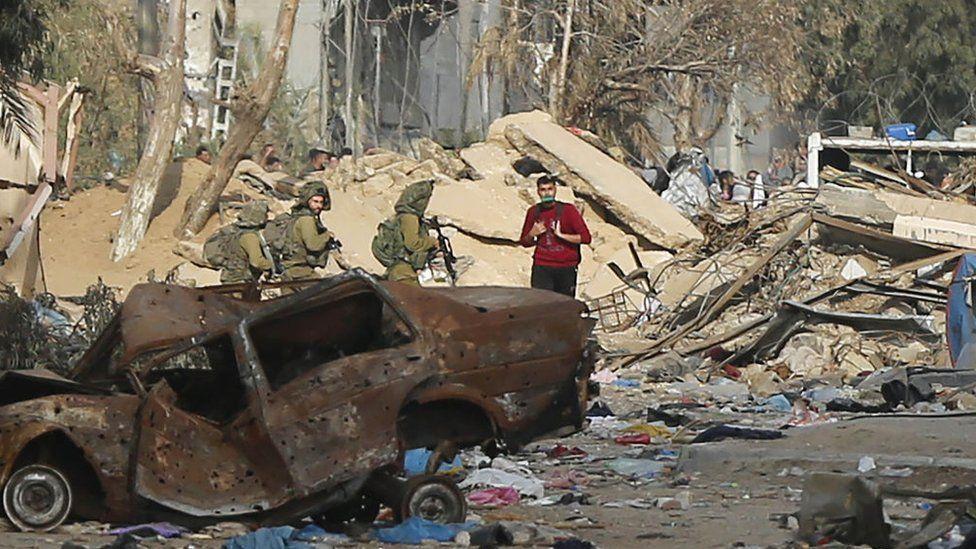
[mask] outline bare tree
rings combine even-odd
[[[119,230],[111,252],[112,261],[119,261],[133,252],[144,237],[149,224],[153,203],[166,168],[171,161],[174,140],[179,125],[184,83],[185,17],[185,0],[171,0],[168,13],[167,30],[162,58],[134,53],[131,63],[135,72],[155,83],[154,106],[154,115],[143,152],[133,177],[133,182],[128,192],[128,201],[122,211]]]
[[[544,106],[563,121],[592,129],[614,142],[636,152],[651,153],[659,144],[647,121],[654,111],[672,125],[679,150],[708,140],[721,127],[734,86],[740,83],[755,92],[769,95],[778,106],[791,106],[801,99],[801,83],[810,74],[800,54],[805,44],[804,6],[817,0],[782,2],[775,0],[505,0],[511,15],[500,40],[496,36],[481,54],[482,59],[509,69],[514,80],[535,81],[539,96],[558,99]]]
[[[177,237],[189,237],[199,232],[216,209],[220,195],[226,187],[240,156],[244,154],[261,129],[279,89],[288,58],[299,0],[281,0],[274,38],[257,78],[245,87],[239,89],[230,100],[230,110],[235,120],[229,135],[205,180],[187,201],[180,225],[175,232]]]

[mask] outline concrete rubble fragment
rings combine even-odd
[[[702,241],[703,236],[695,226],[672,206],[648,188],[638,174],[543,116],[527,122],[522,118],[511,119],[507,117],[494,122],[493,127],[504,128],[504,137],[521,152],[538,160],[552,173],[558,174],[577,192],[601,205],[611,212],[631,231],[653,243],[671,249],[680,249],[693,246]]]

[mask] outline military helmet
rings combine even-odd
[[[236,224],[243,228],[251,228],[260,227],[266,224],[268,218],[269,206],[267,202],[263,200],[257,200],[248,203],[243,207],[237,219]]]
[[[324,209],[327,210],[331,209],[331,197],[327,187],[322,181],[310,181],[303,186],[299,192],[299,199],[296,207],[299,209],[307,207],[308,200],[316,196],[322,196],[324,200]]]

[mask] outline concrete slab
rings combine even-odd
[[[976,416],[960,415],[955,417],[874,417],[788,430],[786,438],[769,441],[732,440],[715,443],[689,445],[682,448],[679,465],[682,471],[757,470],[773,475],[785,468],[797,466],[807,470],[857,472],[857,462],[864,456],[873,457],[879,469],[889,467],[897,468],[910,467],[916,470],[949,468],[962,470],[976,476]]]
[[[893,227],[893,235],[901,237],[926,242],[949,245],[967,248],[976,248],[976,225],[947,220],[913,216],[898,215],[895,219]]]
[[[598,149],[552,121],[538,116],[520,116],[501,118],[493,127],[494,132],[506,124],[505,137],[521,152],[538,160],[551,172],[555,172],[576,191],[604,207],[622,222],[630,231],[654,244],[669,249],[682,249],[695,246],[704,240],[702,233],[672,206],[650,189],[638,175]]]

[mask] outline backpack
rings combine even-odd
[[[206,261],[214,267],[218,269],[225,269],[235,267],[238,262],[242,259],[240,249],[239,239],[243,230],[235,225],[230,225],[222,228],[208,238],[203,247],[203,256]]]
[[[280,264],[282,260],[293,255],[294,250],[292,250],[293,244],[291,236],[294,225],[297,220],[297,216],[290,212],[277,216],[267,224],[263,232],[265,240],[273,256],[273,260],[276,264]]]
[[[374,256],[383,266],[388,268],[405,259],[407,252],[397,216],[395,216],[385,220],[378,225],[376,234],[372,242],[371,249]]]

